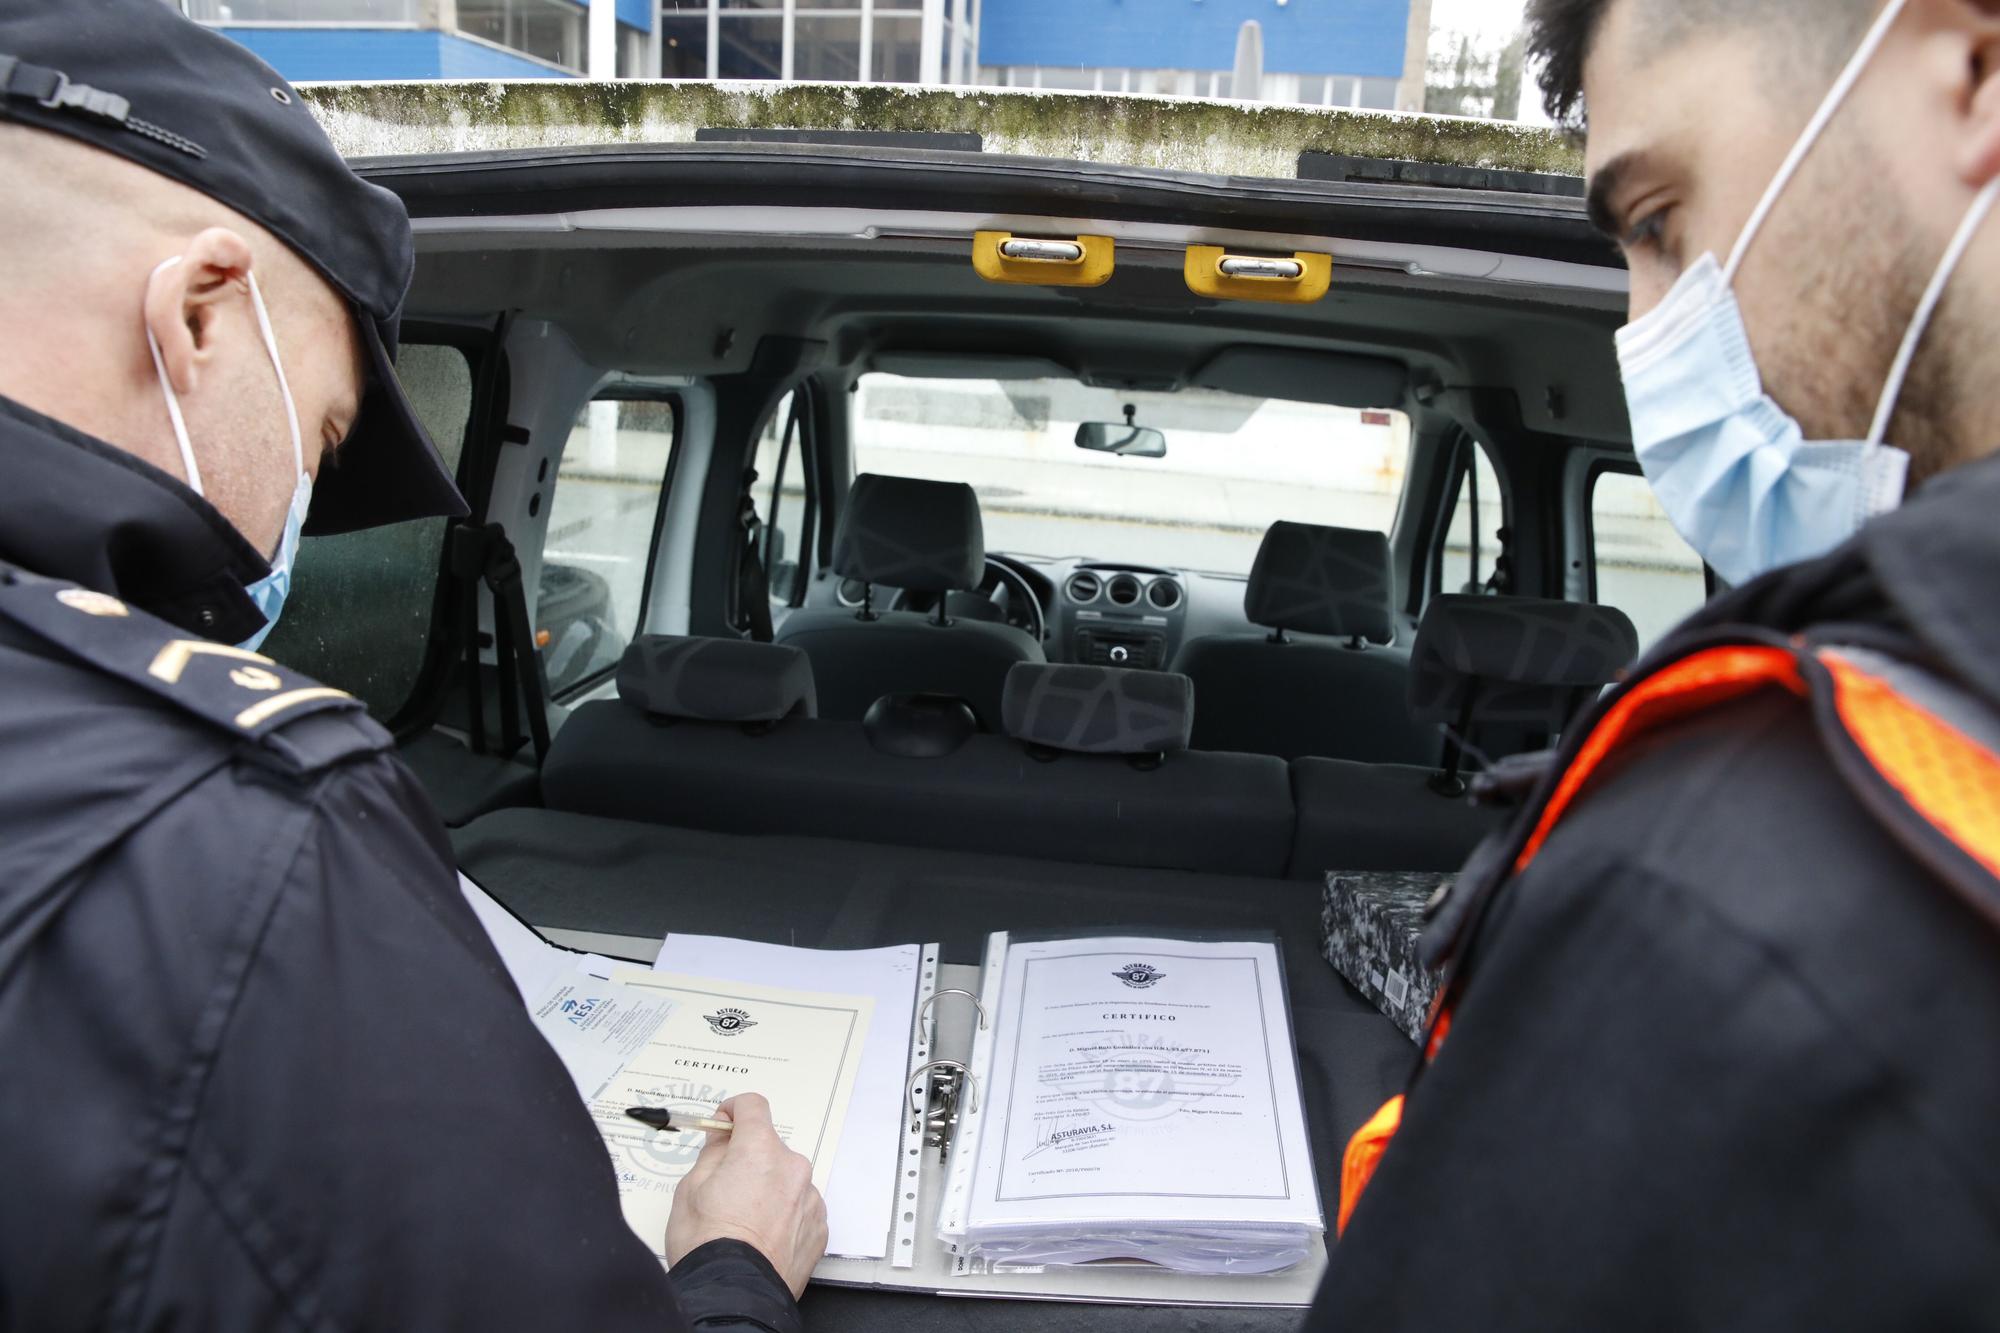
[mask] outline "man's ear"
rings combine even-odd
[[[1977,191],[2000,175],[2000,0],[1961,0],[1957,6],[1967,24],[1971,41],[1969,79],[1971,98],[1966,108],[1967,136],[1957,166],[1963,183]]]
[[[196,391],[201,371],[211,357],[218,314],[231,300],[248,298],[248,277],[252,264],[252,250],[243,236],[227,228],[211,227],[193,237],[179,257],[152,273],[145,293],[144,320],[159,348],[168,378],[179,396]]]

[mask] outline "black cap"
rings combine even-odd
[[[79,139],[183,183],[253,220],[285,242],[330,283],[351,306],[366,353],[367,379],[361,412],[335,464],[320,471],[305,532],[338,533],[406,519],[464,515],[466,505],[392,369],[403,305],[414,264],[408,215],[398,197],[355,176],[290,85],[246,48],[181,16],[166,0],[0,0],[0,118]]]

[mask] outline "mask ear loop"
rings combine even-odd
[[[1785,190],[1874,57],[1906,5],[1908,0],[1890,0],[1790,151],[1739,236],[1724,269],[1724,282],[1732,287],[1747,250]]]
[[[275,372],[289,427],[297,475],[304,475],[301,431],[293,399],[283,367],[274,333],[256,276],[253,271],[246,275],[254,310],[262,337]]]
[[[1934,274],[1908,329],[1883,391],[1866,441],[1871,447],[1882,444],[1918,349],[1949,281],[1957,269],[1970,245],[2000,198],[2000,176],[1984,187],[1966,215]]]
[[[149,325],[144,325],[150,352],[163,393],[171,424],[183,462],[188,486],[198,495],[204,495],[204,488],[176,393],[167,374],[160,347]],[[172,256],[158,264],[149,276],[154,276],[181,262],[181,256]]]

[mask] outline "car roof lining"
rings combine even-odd
[[[1529,429],[1621,444],[1629,438],[1611,334],[1623,319],[1623,292],[1568,289],[1337,263],[1331,294],[1309,306],[1215,301],[1188,290],[1177,251],[1121,248],[1114,279],[1099,289],[1051,288],[988,283],[972,272],[966,240],[912,236],[660,235],[636,231],[448,232],[433,229],[420,236],[421,259],[406,310],[412,319],[479,319],[505,308],[561,326],[592,365],[638,377],[741,373],[763,337],[791,337],[827,343],[826,369],[861,373],[875,354],[918,349],[976,357],[1018,355],[1026,347],[1095,384],[1176,388],[1227,347],[1266,346],[1391,358],[1408,367],[1413,386],[1512,389]]]

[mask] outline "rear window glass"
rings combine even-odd
[[[360,697],[378,719],[388,720],[401,710],[415,688],[427,651],[446,519],[399,523],[354,533],[305,539],[301,545],[285,610],[261,650],[282,663]],[[448,345],[404,343],[398,355],[397,372],[426,428],[454,473],[458,466],[473,397],[471,364],[462,350]]]
[[[855,471],[970,483],[981,501],[987,548],[1015,555],[1070,557],[1245,575],[1271,522],[1289,520],[1388,532],[1397,514],[1409,458],[1409,422],[1398,410],[1366,411],[1194,389],[1173,393],[1134,393],[1090,388],[1074,381],[930,380],[875,374],[861,380],[855,411]],[[1125,423],[1128,404],[1134,424],[1163,432],[1167,453],[1156,459],[1087,451],[1074,443],[1080,423]]]
[[[559,695],[613,667],[640,628],[648,560],[675,438],[675,411],[670,401],[600,399],[584,405],[574,423],[561,458],[552,497],[534,616],[551,693]]]
[[[1594,600],[1623,610],[1637,628],[1642,644],[1650,645],[1705,603],[1707,596],[1706,570],[1700,556],[1679,536],[1642,475],[1604,470],[1592,484],[1591,518]]]

